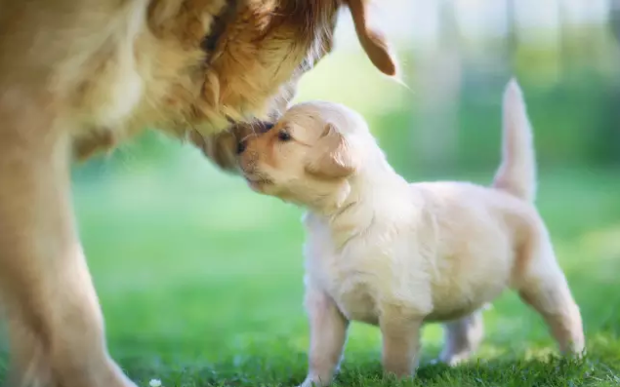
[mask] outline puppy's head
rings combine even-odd
[[[251,135],[241,142],[238,149],[240,167],[251,188],[258,192],[310,207],[320,207],[327,202],[342,201],[350,189],[348,181],[351,176],[357,173],[362,166],[363,141],[369,134],[366,124],[358,114],[343,106],[324,102],[310,102],[296,105],[289,109],[279,121],[273,125],[264,126],[263,133]]]

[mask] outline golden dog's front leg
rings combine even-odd
[[[7,386],[14,387],[104,387],[127,387],[132,386],[108,355],[104,337],[103,321],[98,302],[78,238],[71,208],[69,166],[69,140],[67,131],[51,124],[55,118],[45,110],[52,102],[35,100],[18,92],[12,94],[5,90],[0,100],[0,297],[7,316],[10,345],[10,372]]]
[[[400,308],[388,307],[383,310],[380,319],[380,326],[382,337],[383,350],[382,351],[382,360],[384,371],[387,375],[391,375],[400,378],[412,377],[419,364],[420,352],[420,331],[423,321],[422,317],[401,313]]]

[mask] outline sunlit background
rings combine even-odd
[[[429,179],[469,179],[482,184],[489,183],[499,160],[501,94],[509,78],[516,75],[523,88],[534,130],[540,173],[538,205],[548,224],[561,262],[583,313],[589,342],[620,346],[620,8],[610,1],[494,0],[395,0],[378,2],[373,13],[395,45],[402,64],[403,85],[380,75],[361,52],[348,13],[343,14],[338,30],[336,51],[303,79],[298,100],[321,99],[341,102],[363,113],[394,167],[410,181]],[[298,380],[304,373],[308,335],[302,304],[302,210],[250,191],[241,179],[218,172],[196,149],[151,132],[112,154],[75,167],[74,191],[83,242],[104,310],[112,354],[139,380],[147,380],[159,371],[171,386],[184,378],[183,370],[195,368],[206,381],[244,369],[249,373],[269,370],[271,354],[286,354],[283,364],[268,377]],[[536,357],[555,349],[541,321],[511,294],[505,294],[485,316],[488,337],[479,355],[486,359],[505,356]],[[353,368],[361,360],[379,361],[380,339],[376,329],[355,324],[346,354]],[[440,326],[429,326],[424,330],[425,362],[437,355],[441,340]],[[166,379],[172,373],[180,380]]]

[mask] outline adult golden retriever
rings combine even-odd
[[[222,167],[232,166],[236,146],[235,135],[248,129],[244,122],[278,116],[293,96],[298,78],[332,49],[332,34],[339,9],[345,5],[351,10],[359,40],[374,65],[389,76],[397,71],[383,36],[367,24],[368,4],[360,0],[0,0],[0,295],[7,318],[11,349],[8,386],[112,387],[133,386],[107,354],[102,316],[77,234],[71,205],[69,164],[72,158],[83,158],[100,149],[108,149],[147,126],[156,127],[180,138],[188,138],[198,145]]]

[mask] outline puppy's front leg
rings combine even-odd
[[[380,318],[380,327],[382,335],[383,347],[382,357],[383,367],[386,374],[390,374],[400,378],[404,378],[412,376],[419,363],[420,345],[420,330],[423,322],[423,318],[419,316],[413,316],[409,314],[403,314],[399,307],[388,307],[383,309]]]
[[[319,289],[308,287],[306,297],[306,307],[309,315],[310,329],[309,372],[301,387],[325,386],[330,384],[340,362],[346,338],[346,333],[349,322],[338,309],[331,297]]]

